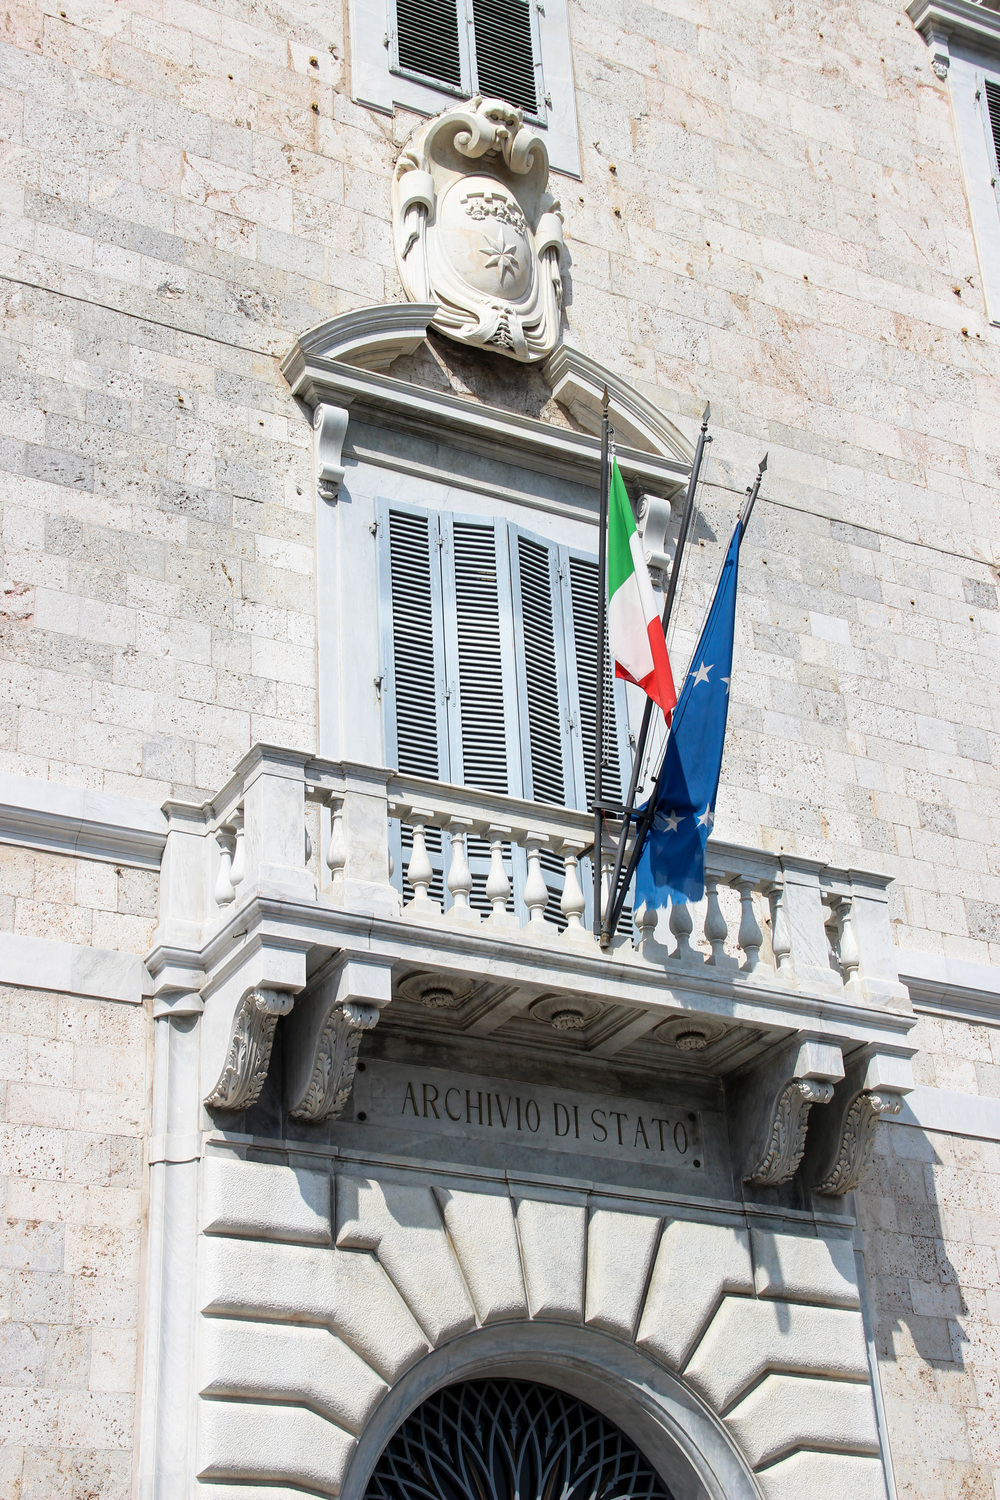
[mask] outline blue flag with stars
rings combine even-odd
[[[663,762],[648,808],[653,807],[653,817],[636,871],[635,904],[664,909],[668,904],[700,900],[704,894],[705,847],[713,824],[726,731],[732,661],[741,527],[736,524],[713,601],[674,714]]]

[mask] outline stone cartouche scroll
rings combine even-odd
[[[404,290],[411,301],[437,305],[431,326],[450,338],[524,362],[544,359],[554,351],[560,336],[563,291],[561,261],[563,246],[561,210],[548,191],[548,155],[544,140],[524,124],[522,112],[504,101],[476,95],[420,125],[397,159],[392,187],[392,213],[397,264]]]

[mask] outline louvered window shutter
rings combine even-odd
[[[568,738],[568,700],[556,546],[511,527],[510,537],[524,794],[527,799],[563,806],[567,804]]]
[[[459,91],[463,85],[461,32],[459,0],[395,0],[395,49],[397,65],[400,70]]]
[[[539,97],[530,0],[472,0],[474,47],[474,67],[478,91],[487,96],[500,97],[534,116],[538,113]]]
[[[1000,173],[1000,85],[988,79],[984,81],[986,109],[988,124],[988,132],[992,140],[993,148],[993,156],[994,186],[997,187],[997,178]]]
[[[579,806],[592,807],[594,790],[597,671],[597,562],[591,557],[569,554],[564,572],[568,577],[568,646],[575,672],[580,732],[576,739],[576,770]],[[622,766],[628,763],[627,726],[623,684],[615,682],[606,649],[604,655],[602,789],[604,800],[622,800]]]
[[[450,780],[450,760],[445,709],[446,676],[437,517],[416,510],[381,504],[378,516],[380,592],[380,626],[386,763],[406,773],[438,780]],[[414,894],[404,879],[412,848],[412,830],[393,822],[390,841],[397,881],[406,901]],[[440,902],[444,896],[444,862],[440,831],[428,830],[427,849],[434,872],[430,895]]]
[[[511,594],[505,523],[441,515],[443,542],[442,559],[445,600],[454,600],[454,608],[445,610],[446,657],[448,662],[451,757],[454,778],[464,785],[515,795],[522,793],[516,733],[517,706],[514,674]]]

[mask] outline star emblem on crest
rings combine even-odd
[[[487,245],[481,248],[480,253],[487,257],[486,268],[498,268],[501,286],[503,286],[506,274],[514,275],[518,269],[517,243],[508,243],[502,230],[498,230],[495,240],[486,234]]]

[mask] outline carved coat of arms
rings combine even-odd
[[[459,341],[491,349],[523,362],[541,359],[551,353],[559,339],[562,298],[562,215],[547,190],[548,158],[544,141],[524,125],[521,112],[502,101],[478,97],[450,108],[420,127],[398,158],[393,181],[393,219],[397,261],[404,288],[411,301],[438,303],[432,327]]]

